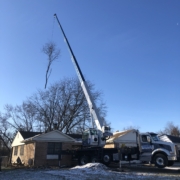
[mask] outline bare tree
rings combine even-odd
[[[4,149],[4,148],[8,151],[8,155],[9,154],[11,150],[10,146],[12,142],[14,136],[13,129],[11,129],[11,125],[8,122],[8,116],[4,114],[0,113],[0,139],[1,145],[0,150]]]
[[[124,126],[123,130],[130,130],[134,129],[139,130],[141,128],[138,126],[130,126],[132,125],[125,127]]]
[[[48,61],[45,77],[45,90],[48,82],[48,80],[52,71],[51,66],[53,62],[57,59],[58,59],[60,52],[61,51],[56,48],[56,44],[52,42],[49,42],[44,45],[42,50],[44,54],[46,54],[48,57]]]
[[[0,122],[4,128],[1,132],[2,135],[8,137],[9,128],[12,128],[12,132],[16,132],[20,130],[29,131],[38,131],[45,132],[50,131],[54,129],[54,124],[57,124],[56,128],[61,131],[65,133],[80,133],[91,126],[92,128],[92,123],[90,115],[90,111],[85,97],[79,82],[77,78],[64,78],[64,79],[52,85],[45,90],[39,90],[20,105],[13,106],[11,105],[5,105],[6,116],[0,116]],[[97,108],[100,114],[100,117],[104,119],[105,124],[108,124],[105,118],[106,116],[106,106],[103,102],[101,97],[102,93],[95,90],[94,85],[88,81],[88,87],[92,94],[93,99],[97,105]]]
[[[65,133],[77,132],[77,130],[82,131],[87,128],[90,124],[91,120],[90,115],[89,108],[83,92],[79,82],[76,78],[66,78],[61,81],[50,86],[47,90],[43,91],[40,90],[29,99],[29,103],[33,104],[36,114],[36,119],[43,125],[41,130],[44,131],[44,130],[49,131],[53,129],[53,124],[56,123],[59,130]],[[104,118],[106,113],[105,108],[105,104],[102,103],[98,108]],[[97,91],[93,91],[93,97],[95,101],[99,101],[101,93]],[[91,91],[93,89],[93,85],[90,83],[88,83]]]
[[[35,112],[32,105],[28,102],[24,102],[20,105],[16,105],[14,108],[12,105],[6,105],[5,107],[6,113],[10,120],[9,123],[14,129],[18,130],[31,131],[35,130],[36,119],[35,118]]]
[[[173,122],[167,122],[167,124],[164,129],[164,130],[159,131],[158,134],[165,134],[169,135],[176,136],[180,137],[180,126],[179,128],[176,124],[175,126]]]

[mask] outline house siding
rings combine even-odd
[[[18,147],[17,155],[14,155],[15,148],[16,146],[15,147],[13,147],[12,160],[10,161],[14,164],[18,163],[17,162],[17,159],[20,158],[22,164],[27,165],[28,165],[29,160],[31,160],[33,163],[34,159],[34,148],[35,150],[34,145],[34,143],[32,143],[23,145],[24,147],[24,151],[23,156],[20,152],[21,146],[17,146],[17,148]]]
[[[18,157],[18,153],[19,153],[18,151],[17,155],[14,155],[16,146],[14,146],[12,152],[12,157],[11,162],[14,163],[18,163],[16,161]],[[19,150],[19,146],[18,149]]]
[[[26,144],[24,147],[24,159],[25,165],[33,165],[34,163],[34,159],[35,147],[35,143],[28,143],[30,144]]]
[[[11,145],[12,147],[17,146],[25,144],[20,142],[23,140],[24,140],[21,134],[18,132],[15,137]]]

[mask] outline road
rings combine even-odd
[[[153,173],[172,174],[178,174],[176,173],[180,174],[180,162],[176,163],[173,166],[169,167],[161,168],[157,168],[156,166],[149,164],[143,164],[127,163],[123,164],[122,162],[121,168],[119,168],[119,164],[113,164],[109,167],[114,171],[118,171],[131,172],[144,172]]]

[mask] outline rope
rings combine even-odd
[[[54,30],[54,26],[55,18],[54,16],[53,18],[52,31],[51,37],[51,41],[53,41]]]

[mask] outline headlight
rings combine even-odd
[[[169,152],[172,156],[174,153],[173,151],[169,151]]]

